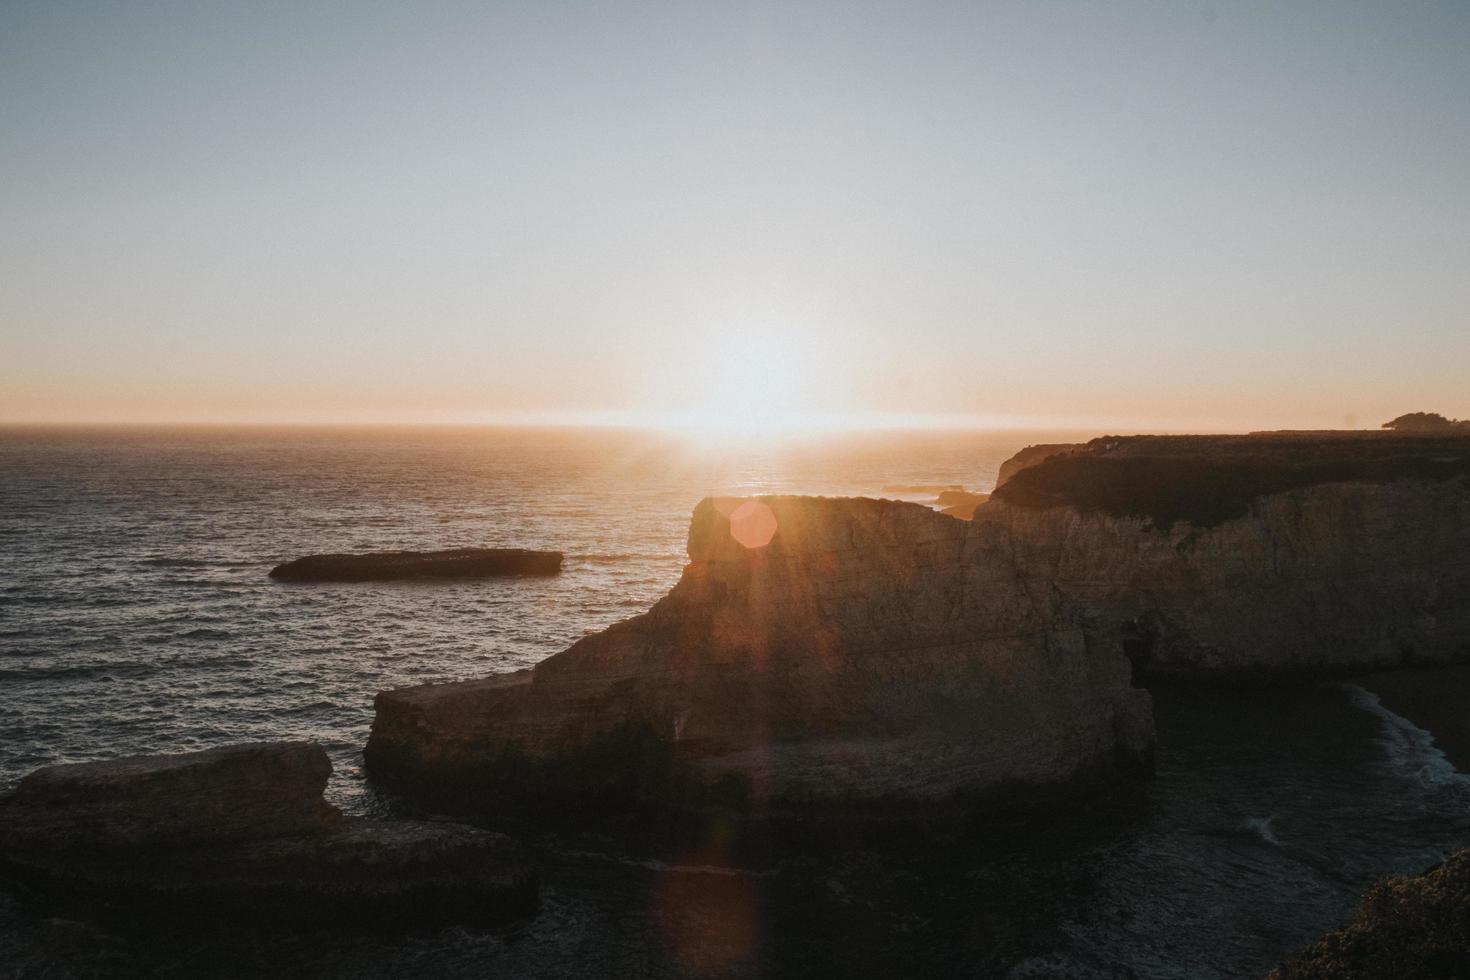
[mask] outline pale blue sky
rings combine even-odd
[[[1470,414],[1470,3],[666,3],[24,3],[0,1],[0,419],[425,420],[739,410],[729,387],[770,385],[759,401],[793,414],[922,413],[995,421],[1186,427],[1369,424],[1410,409]]]

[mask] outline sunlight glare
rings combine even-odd
[[[717,430],[742,431],[790,428],[800,407],[799,375],[796,354],[778,336],[750,331],[735,331],[722,337],[716,345],[713,383],[695,409],[695,422],[699,427]]]

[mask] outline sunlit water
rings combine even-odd
[[[650,605],[678,579],[691,508],[708,493],[792,492],[878,495],[885,484],[962,484],[988,490],[1001,460],[1025,443],[1069,438],[1059,433],[907,434],[699,447],[683,439],[617,431],[233,431],[0,432],[0,790],[37,765],[202,747],[247,739],[310,738],[326,745],[337,768],[328,795],[350,812],[385,811],[358,768],[376,690],[522,668]],[[0,976],[168,975],[507,976],[921,975],[1047,977],[1230,977],[1254,975],[1344,916],[1373,877],[1421,869],[1470,839],[1470,788],[1421,733],[1349,686],[1260,693],[1158,692],[1160,772],[1152,783],[1034,820],[931,845],[863,845],[777,859],[740,871],[547,837],[535,841],[545,874],[543,912],[532,921],[503,929],[355,938],[250,933],[225,922],[214,930],[81,926],[37,917],[0,888]],[[470,545],[554,548],[567,553],[561,577],[453,583],[281,585],[264,576],[274,563],[311,552]]]

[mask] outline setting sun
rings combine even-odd
[[[797,356],[791,347],[783,343],[779,334],[742,331],[721,339],[716,350],[712,385],[690,415],[692,424],[701,428],[739,431],[790,428],[803,405]]]

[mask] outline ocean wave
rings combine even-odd
[[[670,559],[669,555],[661,553],[631,552],[614,552],[612,553],[600,553],[582,554],[569,556],[572,560],[592,564],[620,564],[645,561],[666,562]]]
[[[560,857],[603,862],[661,873],[666,873],[743,878],[769,878],[779,874],[780,868],[756,869],[718,865],[690,865],[671,863],[652,858],[639,857],[582,849],[550,847],[550,851]]]
[[[1377,694],[1357,685],[1342,681],[1339,686],[1348,693],[1350,701],[1357,707],[1379,717],[1382,723],[1382,735],[1380,739],[1394,768],[1414,774],[1421,782],[1431,785],[1447,785],[1470,786],[1470,774],[1460,773],[1436,744],[1433,734],[1383,706]]]
[[[37,681],[71,679],[102,678],[120,676],[144,676],[156,671],[156,665],[149,663],[125,662],[106,662],[88,664],[6,668],[0,670],[0,680],[19,681]]]
[[[1241,831],[1255,836],[1264,842],[1276,846],[1282,846],[1282,842],[1276,836],[1272,825],[1276,818],[1276,813],[1266,817],[1248,817],[1241,822],[1240,827]]]
[[[178,639],[231,639],[234,635],[231,631],[201,627],[179,634]]]

